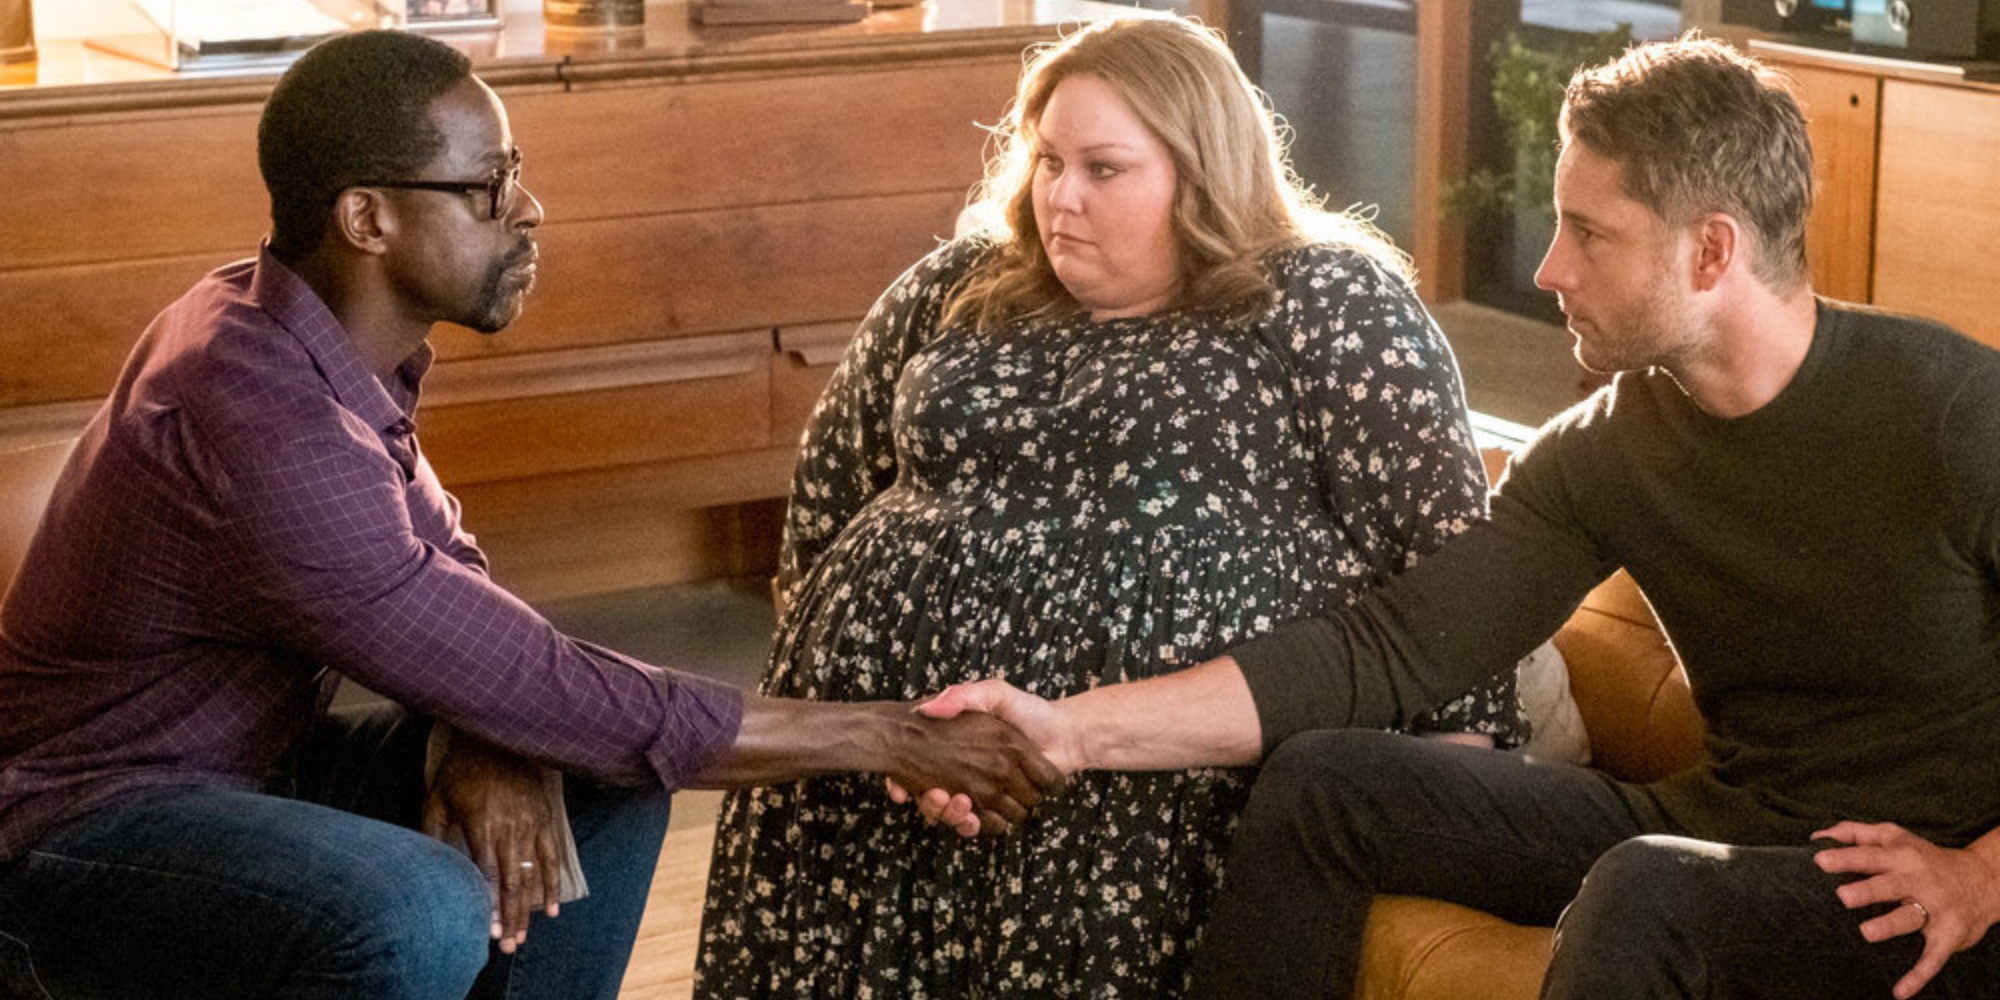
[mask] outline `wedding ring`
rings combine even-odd
[[[531,870],[537,867],[533,861],[522,861],[517,865],[522,869]]]
[[[1905,900],[1905,905],[1916,908],[1922,919],[1919,926],[1919,930],[1928,924],[1930,917],[1928,909],[1921,903],[1913,899]]]

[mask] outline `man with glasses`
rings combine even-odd
[[[941,725],[893,704],[819,704],[758,698],[569,639],[488,579],[484,561],[417,445],[411,416],[437,321],[497,332],[517,316],[536,276],[540,203],[520,184],[521,155],[499,101],[454,49],[418,35],[367,31],[310,50],[277,84],[259,124],[259,161],[272,200],[272,235],[257,257],[211,273],[152,323],[76,448],[0,614],[0,994],[41,996],[458,998],[464,996],[615,997],[644,905],[674,788],[761,783],[841,770],[883,771],[916,788],[951,787],[991,798],[998,821],[1017,820],[1062,778],[1007,725],[987,718]],[[394,703],[363,715],[325,711],[332,682],[350,676]]]

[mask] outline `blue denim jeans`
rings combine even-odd
[[[668,815],[668,795],[660,789],[612,789],[573,779],[565,787],[590,896],[565,906],[557,919],[535,916],[525,945],[511,957],[489,944],[490,896],[484,877],[464,855],[413,830],[422,802],[421,766],[430,723],[393,709],[334,717],[305,740],[290,775],[269,793],[204,786],[156,789],[124,795],[55,829],[25,855],[0,867],[0,997],[66,1000],[205,998],[343,998],[451,1000],[468,997],[615,999],[658,859]]]
[[[1217,906],[1196,952],[1192,998],[1324,998],[1352,996],[1367,909],[1378,892],[1417,895],[1457,902],[1521,923],[1558,926],[1557,943],[1542,997],[1633,1000],[1720,997],[1881,1000],[1916,960],[1922,941],[1910,935],[1871,947],[1859,936],[1858,923],[1873,912],[1850,913],[1833,893],[1839,881],[1812,864],[1812,845],[1740,849],[1692,839],[1634,789],[1588,769],[1535,764],[1516,755],[1363,730],[1304,733],[1283,743],[1265,762],[1236,835]],[[1953,958],[1925,997],[2000,997],[2000,934]]]

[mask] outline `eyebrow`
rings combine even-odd
[[[1597,216],[1571,209],[1563,209],[1558,212],[1559,219],[1597,229],[1609,229],[1610,225]]]
[[[474,162],[476,166],[503,169],[510,164],[516,147],[511,145],[495,150],[489,150],[479,155]]]
[[[1102,152],[1108,150],[1133,151],[1139,148],[1133,144],[1116,141],[1109,141],[1096,143],[1083,147],[1075,151],[1076,154],[1083,155]],[[1047,149],[1049,144],[1038,136],[1037,146],[1042,149]]]

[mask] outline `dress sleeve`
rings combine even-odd
[[[1407,283],[1355,251],[1322,246],[1296,252],[1281,270],[1280,326],[1307,408],[1307,432],[1319,450],[1319,470],[1328,508],[1368,566],[1371,586],[1405,570],[1486,515],[1486,479],[1468,421],[1461,379],[1448,343]],[[1412,721],[1412,728],[1425,731],[1471,731],[1491,735],[1504,744],[1520,735],[1514,672],[1506,672]]]
[[[912,267],[885,291],[867,314],[823,392],[807,424],[796,459],[778,571],[779,590],[788,600],[849,522],[871,499],[894,483],[898,473],[893,421],[897,383],[910,356],[933,336],[950,293],[987,245],[981,242],[963,241],[942,247]]]

